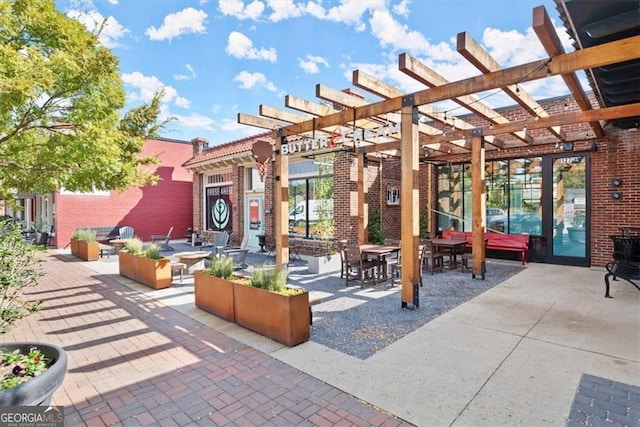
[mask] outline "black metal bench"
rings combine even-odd
[[[625,234],[621,235],[616,235],[610,236],[614,243],[614,260],[606,265],[607,272],[604,277],[606,286],[605,297],[610,298],[610,279],[616,280],[620,278],[630,283],[640,291],[640,285],[635,281],[640,281],[640,235],[636,236]]]

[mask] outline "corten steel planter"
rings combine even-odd
[[[97,241],[89,242],[82,241],[71,238],[71,251],[72,255],[87,261],[95,261],[99,259],[99,244]]]
[[[234,283],[234,302],[236,323],[288,346],[294,346],[309,340],[310,336],[310,322],[309,295],[307,291],[302,291],[300,294],[289,296],[237,283]]]
[[[144,257],[137,257],[137,281],[154,289],[161,289],[170,287],[172,280],[171,260],[168,258],[164,258],[156,260]]]
[[[137,259],[139,256],[120,251],[118,254],[119,264],[119,274],[130,279],[137,281]]]
[[[206,274],[201,271],[196,271],[194,275],[195,305],[199,308],[231,322],[235,322],[234,295],[234,284],[232,281]]]
[[[17,343],[4,343],[0,344],[0,348],[4,351],[10,352],[19,349],[21,353],[28,353],[31,347],[37,347],[52,362],[47,370],[39,375],[13,388],[0,391],[0,406],[49,406],[54,392],[57,390],[62,383],[67,370],[67,359],[65,350],[60,347],[55,345],[35,342],[25,342]]]

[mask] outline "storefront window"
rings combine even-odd
[[[210,187],[206,188],[206,225],[207,229],[217,231],[224,230],[231,231],[233,226],[232,221],[232,205],[231,200],[232,186],[219,186],[217,187]]]
[[[325,239],[331,239],[334,233],[333,220],[333,164],[330,160],[312,162],[316,170],[316,176],[303,178],[292,179],[289,183],[289,232],[291,237],[299,237]],[[304,169],[299,164],[297,170]]]
[[[540,157],[491,161],[485,163],[485,207],[486,230],[516,234],[522,233],[541,234],[542,230],[541,199],[542,171]],[[472,231],[472,204],[470,163],[454,165],[440,166],[438,170],[438,226],[440,230],[449,229]]]

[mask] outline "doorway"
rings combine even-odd
[[[246,225],[245,231],[248,235],[248,247],[258,247],[258,235],[264,234],[264,196],[248,196],[246,200],[246,206],[247,212],[245,212],[245,218],[248,218]]]
[[[547,262],[556,264],[582,266],[590,266],[590,249],[589,245],[590,229],[590,169],[589,154],[566,154],[550,156],[543,159],[544,186],[543,191],[543,234],[546,238],[546,256]]]

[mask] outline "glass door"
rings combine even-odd
[[[588,155],[555,156],[545,159],[548,166],[545,173],[545,213],[544,224],[547,238],[547,262],[559,264],[583,266],[589,266],[589,205],[589,180]]]

